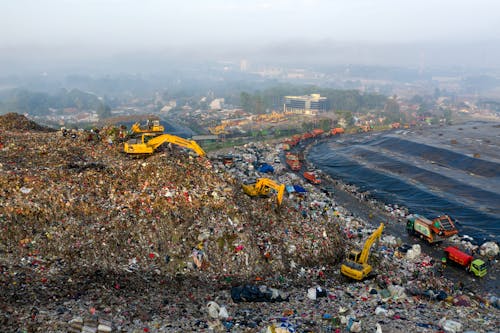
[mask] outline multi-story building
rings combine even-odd
[[[290,112],[300,114],[316,115],[320,112],[329,110],[329,105],[327,97],[321,97],[320,94],[310,94],[312,95],[300,96],[285,96],[284,99],[283,108],[284,112]]]

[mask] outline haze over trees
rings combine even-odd
[[[88,110],[95,111],[101,116],[105,117],[111,115],[111,108],[102,101],[99,97],[94,94],[85,92],[75,89],[69,91],[66,89],[60,89],[57,93],[52,95],[44,92],[36,92],[23,89],[15,89],[3,93],[1,97],[0,113],[16,112],[22,114],[28,114],[32,116],[45,116],[55,112],[61,112],[67,109],[75,109],[81,111]]]

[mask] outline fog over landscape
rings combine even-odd
[[[88,70],[108,72],[154,71],[167,62],[194,62],[247,59],[252,62],[265,62],[271,64],[354,64],[429,67],[438,66],[487,67],[500,67],[500,45],[497,33],[500,29],[498,17],[499,3],[491,0],[470,1],[407,1],[385,0],[375,2],[363,0],[349,1],[306,0],[242,1],[171,1],[149,0],[145,1],[119,0],[98,1],[54,0],[42,1],[21,0],[2,2],[0,17],[0,71],[4,74],[18,74],[23,72]]]

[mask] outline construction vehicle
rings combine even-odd
[[[447,246],[444,250],[446,258],[458,264],[463,267],[468,271],[472,272],[475,276],[480,277],[484,277],[487,273],[487,268],[486,264],[483,260],[479,259],[474,259],[474,257],[468,254],[461,251],[456,247],[452,246]]]
[[[341,134],[345,133],[345,132],[344,128],[338,127],[336,128],[331,129],[330,134],[334,136],[334,135]]]
[[[195,141],[182,138],[174,135],[166,134],[158,135],[154,133],[143,133],[140,138],[133,138],[124,143],[124,152],[128,154],[142,155],[153,154],[157,148],[159,148],[163,143],[167,142],[183,147],[191,149],[195,152],[200,156],[205,156],[205,152],[203,150]]]
[[[164,132],[164,126],[160,125],[160,121],[158,120],[154,120],[148,119],[145,127],[141,127],[141,126],[138,122],[134,123],[131,127],[131,131],[133,134],[152,133],[157,133],[159,134]]]
[[[443,240],[456,234],[458,234],[458,231],[455,226],[451,219],[448,215],[442,215],[432,220],[432,221],[424,217],[417,214],[415,214],[407,218],[407,223],[406,228],[408,233],[411,235],[417,236],[428,241],[429,244],[437,243],[443,241]]]
[[[249,184],[245,185],[245,184],[242,185],[243,191],[247,194],[251,196],[269,196],[271,192],[271,188],[277,192],[277,201],[278,205],[281,205],[285,189],[285,185],[283,184],[280,185],[268,178],[259,178],[255,184]]]
[[[305,140],[312,138],[313,138],[313,134],[309,132],[306,132],[302,134],[302,139]]]
[[[287,152],[285,155],[285,161],[292,171],[298,171],[301,169],[302,165],[301,163],[298,155],[293,153]]]
[[[256,117],[256,121],[260,122],[260,121],[276,123],[282,121],[286,120],[285,117],[286,116],[282,113],[278,113],[274,111],[270,114],[261,114]]]
[[[317,129],[313,129],[310,133],[311,133],[313,137],[317,137],[322,135],[324,132],[324,130],[319,128],[315,128]]]
[[[306,171],[303,174],[304,178],[308,181],[313,184],[320,184],[321,182],[321,181],[316,175],[314,172]]]
[[[208,128],[210,133],[214,135],[229,134],[229,133],[226,129],[226,124],[222,124],[214,127],[210,127]]]
[[[360,281],[367,277],[372,271],[372,266],[367,263],[370,252],[371,247],[374,242],[381,237],[382,232],[385,224],[381,223],[378,229],[377,229],[369,236],[364,245],[362,251],[356,250],[352,250],[344,262],[341,266],[341,273],[346,276],[356,280]]]

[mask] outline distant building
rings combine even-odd
[[[324,112],[328,110],[329,106],[328,99],[325,97],[321,97],[320,94],[310,94],[312,95],[300,96],[284,96],[284,102],[283,106],[284,108],[284,112],[291,112],[300,114],[304,114],[315,115],[322,111]]]
[[[247,72],[249,69],[249,65],[247,60],[246,59],[242,59],[240,62],[240,71],[245,72]]]
[[[209,106],[211,110],[222,110],[224,102],[224,98],[217,98],[212,101]]]

